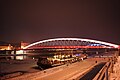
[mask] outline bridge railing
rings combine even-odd
[[[112,74],[113,72],[113,66],[116,61],[116,58],[114,56],[110,61],[106,63],[96,76],[95,76],[93,80],[109,80],[111,72]]]

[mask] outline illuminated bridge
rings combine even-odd
[[[95,40],[89,39],[75,38],[57,38],[53,39],[49,39],[36,42],[33,43],[23,48],[26,49],[33,49],[48,48],[119,48],[119,45],[114,44],[106,42]]]
[[[106,42],[95,40],[90,39],[74,38],[56,38],[54,39],[49,39],[35,42],[23,48],[24,49],[9,51],[12,53],[3,55],[5,54],[0,55],[0,57],[10,58],[15,60],[17,59],[24,60],[35,59],[37,62],[38,67],[41,68],[41,69],[50,67],[52,69],[45,70],[41,70],[44,72],[40,72],[40,74],[37,73],[37,76],[35,73],[30,76],[28,75],[27,77],[26,75],[22,77],[21,78],[20,80],[24,79],[43,80],[47,80],[50,78],[52,78],[52,80],[101,80],[106,78],[106,80],[108,80],[108,72],[111,72],[112,68],[113,64],[116,60],[117,55],[119,55],[119,51],[118,50],[120,47],[119,45],[114,44]],[[20,65],[18,65],[19,67],[19,69],[21,69]],[[26,66],[26,61],[25,64]],[[60,65],[62,66],[57,66]],[[83,61],[84,60],[86,61]],[[58,77],[55,77],[56,76]]]

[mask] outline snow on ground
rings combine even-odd
[[[120,80],[120,56],[119,56],[116,63],[115,63],[113,68],[113,72],[110,77],[110,80]]]

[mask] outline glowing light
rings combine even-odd
[[[10,50],[10,46],[9,45],[7,50]]]
[[[16,59],[23,60],[25,58],[22,56],[16,56]],[[20,51],[16,51],[16,54],[23,54],[23,50],[18,50]]]
[[[24,49],[24,46],[21,46],[21,49]]]
[[[77,40],[89,42],[93,42],[106,45],[113,46],[114,48],[118,48],[120,46],[118,45],[106,42],[94,40],[88,39],[76,38],[56,38],[54,39],[49,39],[36,42],[29,45],[23,48],[24,49],[26,49],[32,46],[42,43],[51,41],[62,40]]]

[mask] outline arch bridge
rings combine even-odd
[[[35,42],[23,48],[24,49],[36,49],[47,48],[51,48],[55,49],[64,48],[62,49],[66,48],[64,49],[69,48],[67,49],[74,48],[119,48],[119,45],[114,44],[106,42],[95,40],[90,39],[76,38],[55,38],[53,39],[49,39]]]

